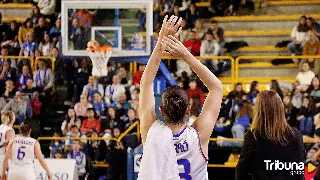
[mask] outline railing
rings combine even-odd
[[[33,68],[34,62],[32,58],[31,57],[19,56],[0,56],[1,59],[8,59],[8,60],[12,59],[25,60],[23,59],[27,60],[31,61],[30,62],[31,67]]]
[[[51,69],[53,73],[55,70],[55,59],[49,56],[39,56],[41,57],[37,57],[35,60],[34,67],[33,66],[33,71],[37,71],[38,61],[41,60],[48,60],[48,58],[51,62]]]

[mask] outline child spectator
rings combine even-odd
[[[188,94],[189,99],[191,106],[190,114],[194,116],[198,117],[200,112],[200,108],[201,108],[205,100],[205,96],[201,88],[197,87],[197,85],[196,80],[191,80],[189,84],[189,89],[186,90],[187,96]]]
[[[79,127],[78,129],[77,125],[72,125],[70,128],[70,132],[66,134],[66,137],[75,138],[86,138],[86,135],[82,134],[83,133],[79,132]],[[74,141],[72,140],[68,140],[68,138],[65,142],[65,151],[67,147],[72,145]],[[82,145],[83,144],[86,144],[87,142],[87,140],[83,139],[85,140],[81,140]]]
[[[236,118],[231,130],[233,138],[244,138],[245,134],[245,132],[248,128],[252,119],[253,114],[253,110],[250,102],[245,102],[241,108],[240,109],[236,116]],[[222,139],[217,141],[217,145],[222,146],[241,147],[242,147],[243,142],[224,141],[223,140],[224,138],[222,137],[218,137],[218,139]]]
[[[316,104],[316,107],[319,107],[320,99],[320,81],[318,76],[315,76],[312,80],[311,85],[309,87],[306,92],[308,94],[309,98],[312,103]]]
[[[63,122],[61,126],[61,128],[63,135],[65,135],[70,132],[71,129],[70,128],[74,125],[76,125],[79,129],[81,125],[81,123],[80,119],[78,119],[76,114],[74,108],[69,108],[68,111],[66,118]]]
[[[32,78],[33,77],[29,78],[28,78],[26,82],[25,88],[23,88],[21,92],[25,95],[27,95],[31,97],[33,93],[37,92],[37,89],[33,86],[34,84],[34,82]]]
[[[94,98],[93,107],[95,110],[95,111],[99,117],[104,119],[106,118],[105,113],[106,115],[106,111],[108,107],[107,103],[104,101],[100,93],[98,91],[96,94],[95,92]]]
[[[54,155],[53,158],[56,159],[62,159],[63,157],[63,151],[61,150],[57,150]]]
[[[88,99],[86,95],[82,94],[80,97],[80,102],[76,103],[74,108],[77,115],[80,119],[84,119],[85,115],[86,117],[87,109],[91,107],[92,107],[92,105],[89,101],[88,103]]]
[[[285,111],[285,115],[289,125],[292,127],[298,127],[297,121],[296,116],[297,118],[298,109],[293,106],[291,102],[291,97],[289,95],[285,95],[283,99],[283,102]]]
[[[18,86],[20,90],[26,89],[27,85],[28,78],[29,79],[33,78],[33,76],[30,69],[28,65],[24,65],[22,68],[22,74],[20,75],[19,82],[19,86]]]
[[[246,97],[248,101],[250,101],[252,104],[253,105],[255,104],[255,100],[259,91],[258,89],[259,85],[257,81],[253,81],[250,86],[250,88],[249,92],[248,92]]]
[[[78,140],[74,140],[72,147],[72,151],[67,155],[67,159],[72,159],[76,160],[76,168],[78,173],[79,179],[80,180],[85,180],[86,168],[86,155],[82,152],[80,150],[80,141]]]
[[[196,38],[196,33],[194,31],[190,31],[188,35],[188,40],[184,42],[185,47],[190,51],[193,56],[199,56],[200,54],[201,41],[197,39]]]
[[[50,144],[50,148],[49,146],[50,152],[50,158],[53,158],[56,153],[56,152],[60,150],[60,151],[63,150],[64,147],[62,146],[64,146],[61,140],[52,140]],[[60,133],[56,132],[54,132],[53,135],[53,137],[61,137]]]
[[[297,121],[299,121],[299,130],[300,130],[302,134],[307,135],[311,135],[313,128],[313,117],[314,115],[312,111],[312,105],[309,100],[308,97],[303,97],[302,101],[302,105],[297,116]]]
[[[308,62],[303,62],[301,66],[301,71],[297,74],[296,79],[299,83],[300,85],[300,89],[301,87],[303,91],[306,91],[308,87],[311,83],[312,79],[315,77],[315,73],[310,69],[310,66]]]
[[[27,36],[27,41],[23,43],[20,51],[20,56],[24,56],[27,57],[31,56],[34,57],[35,55],[35,50],[37,49],[38,45],[37,41],[36,43],[35,40],[35,34],[32,32],[28,32],[26,36]]]
[[[80,132],[86,134],[90,132],[90,129],[94,129],[99,133],[100,133],[101,127],[100,119],[99,121],[97,118],[96,113],[94,109],[93,108],[89,108],[87,111],[87,119],[85,119],[82,123],[81,127]]]

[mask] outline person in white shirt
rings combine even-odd
[[[296,55],[301,55],[302,53],[303,47],[307,40],[307,34],[308,28],[306,24],[306,17],[304,16],[303,15],[300,19],[300,20],[299,24],[294,27],[291,33],[292,42],[287,45],[289,55],[293,56]]]
[[[113,82],[112,84],[107,86],[105,92],[105,99],[109,106],[115,101],[118,101],[122,93],[125,93],[125,89],[124,85],[120,84],[120,79],[118,75],[114,75],[112,81]]]
[[[312,70],[311,72],[310,66],[308,62],[303,62],[301,67],[301,71],[297,74],[296,79],[299,83],[301,88],[304,90],[306,90],[311,83],[313,78],[315,77],[315,74]]]
[[[220,46],[217,41],[214,40],[214,36],[212,32],[213,31],[208,31],[206,34],[205,40],[202,41],[200,51],[200,56],[218,56],[218,54],[220,50]],[[218,68],[217,67],[218,61],[215,59],[208,59],[210,60],[205,60],[204,63],[208,65],[210,70],[214,72],[217,71]],[[213,67],[210,67],[211,66]]]

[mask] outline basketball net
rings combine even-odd
[[[96,51],[93,51],[95,52],[89,51],[89,56],[92,62],[92,67],[93,65],[92,71],[92,75],[95,76],[101,77],[106,76],[108,75],[107,64],[111,56],[112,52],[111,50],[103,51],[104,50],[100,50]]]

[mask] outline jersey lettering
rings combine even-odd
[[[175,144],[175,147],[176,153],[179,153],[188,151],[188,147],[189,147],[187,142],[185,139],[184,143],[179,143]]]

